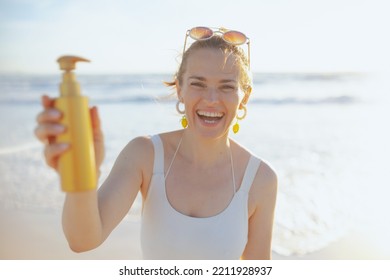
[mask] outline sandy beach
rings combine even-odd
[[[135,221],[124,220],[112,233],[108,239],[98,248],[89,252],[81,253],[74,253],[69,248],[62,232],[61,223],[61,213],[47,213],[29,212],[18,210],[2,210],[0,213],[0,221],[2,225],[0,244],[0,259],[7,260],[81,260],[85,259],[92,260],[138,260],[142,259],[139,238],[139,222]],[[390,259],[390,252],[387,248],[376,245],[376,241],[369,238],[362,232],[352,232],[319,251],[303,255],[283,256],[273,252],[273,260],[377,260]]]
[[[83,253],[75,253],[71,251],[63,234],[61,224],[61,213],[45,213],[29,212],[17,210],[0,211],[0,221],[2,225],[0,243],[0,259],[17,260],[43,260],[47,259],[56,260],[66,260],[89,259],[93,260],[106,259],[118,260],[131,259],[141,259],[141,254],[139,240],[139,224],[131,221],[123,221],[112,233],[105,243],[98,248],[92,251]]]

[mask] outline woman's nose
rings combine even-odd
[[[216,88],[212,87],[209,87],[205,95],[205,98],[208,102],[213,103],[218,102],[219,96]]]

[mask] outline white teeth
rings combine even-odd
[[[199,114],[197,115],[208,117],[215,117],[213,118],[219,117],[217,118],[223,117],[223,113],[219,112],[213,112],[201,111],[196,112]]]

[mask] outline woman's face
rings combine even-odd
[[[242,100],[244,95],[239,88],[239,66],[235,63],[236,59],[233,54],[225,54],[221,51],[216,49],[200,49],[193,52],[187,59],[186,69],[183,75],[182,84],[177,86],[179,98],[184,102],[186,115],[188,120],[188,128],[207,137],[217,137],[227,134],[230,126],[235,117],[239,105]]]

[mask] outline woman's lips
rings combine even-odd
[[[220,112],[199,110],[196,112],[199,118],[207,124],[214,124],[218,122],[224,117],[224,113]]]

